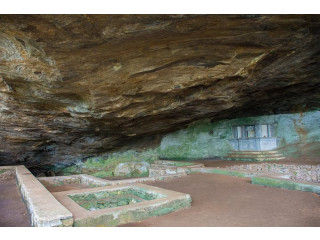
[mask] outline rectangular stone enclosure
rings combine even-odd
[[[163,195],[145,190],[146,189],[131,187],[133,188],[127,188],[119,190],[111,191],[103,191],[91,193],[87,193],[68,195],[69,197],[82,207],[90,211],[107,208],[111,208],[126,205],[132,204],[140,202],[152,200],[165,197]]]
[[[159,188],[143,184],[134,183],[136,184],[102,187],[91,189],[73,190],[71,191],[52,193],[73,215],[74,219],[74,226],[86,226],[90,227],[97,226],[115,226],[126,223],[139,221],[146,218],[162,215],[182,209],[187,208],[191,206],[191,199],[190,195]]]

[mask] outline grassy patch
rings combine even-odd
[[[63,175],[68,175],[77,174],[81,173],[81,169],[80,167],[76,165],[73,165],[62,169],[62,172],[65,174]]]
[[[172,162],[174,161],[171,162],[167,161],[169,162],[165,162],[167,163],[163,165],[175,166],[179,167],[180,166],[189,166],[195,164],[193,162],[187,163],[189,162]]]
[[[7,169],[2,169],[1,171],[0,169],[0,174],[2,174],[6,172],[7,171],[9,170]]]
[[[94,173],[89,173],[89,175],[100,178],[108,177],[113,176],[113,171],[105,171],[101,170],[103,171],[92,172]]]
[[[190,173],[200,173],[198,172],[209,173],[218,174],[231,176],[242,177],[251,177],[252,175],[253,174],[242,172],[233,171],[222,169],[217,168],[213,169],[207,169],[203,168],[200,170],[196,170],[192,169],[187,172]]]
[[[64,182],[62,181],[56,181],[52,186],[52,187],[63,186],[64,184]]]
[[[189,166],[194,164],[192,163],[186,163],[180,162],[182,163],[176,162],[171,165],[176,166]]]
[[[320,194],[320,185],[314,185],[301,183],[290,181],[285,180],[268,178],[260,177],[253,177],[251,178],[252,184],[262,185],[263,186],[280,188],[284,189],[295,190],[303,191],[312,192]]]
[[[209,171],[211,172],[210,173],[225,175],[233,176],[242,177],[246,177],[245,173],[239,172],[230,171],[221,169],[213,169]]]

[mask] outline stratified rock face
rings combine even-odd
[[[56,162],[68,163],[86,156],[102,153],[148,137],[176,130],[195,120],[208,117],[213,119],[234,118],[239,116],[284,113],[320,107],[320,68],[319,64],[320,38],[320,15],[269,15],[265,16],[209,15],[24,15],[0,15],[0,164],[44,164]]]

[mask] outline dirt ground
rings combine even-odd
[[[82,189],[86,189],[90,187],[74,183],[61,185],[54,185],[50,183],[45,181],[41,181],[42,184],[46,187],[48,191],[53,192],[59,192],[73,190]]]
[[[27,227],[31,226],[30,219],[27,209],[22,199],[19,191],[14,179],[5,180],[0,178],[0,227]]]
[[[184,210],[153,218],[147,219],[138,223],[125,224],[121,226],[152,227],[247,227],[254,227],[258,226],[265,227],[285,227],[320,226],[320,197],[316,194],[304,192],[265,187],[257,185],[250,184],[249,179],[220,175],[199,173],[190,175],[179,179],[174,179],[166,181],[150,182],[145,182],[147,184],[171,190],[190,194],[193,200],[191,208]]]

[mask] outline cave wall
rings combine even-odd
[[[320,110],[300,113],[292,114],[283,114],[241,118],[212,122],[208,119],[199,121],[192,124],[187,128],[167,135],[162,139],[159,149],[159,154],[162,158],[177,159],[191,159],[217,157],[222,157],[227,155],[229,151],[234,150],[228,140],[233,138],[232,129],[232,125],[237,125],[275,123],[275,134],[279,139],[279,151],[288,157],[313,156],[320,156]]]

